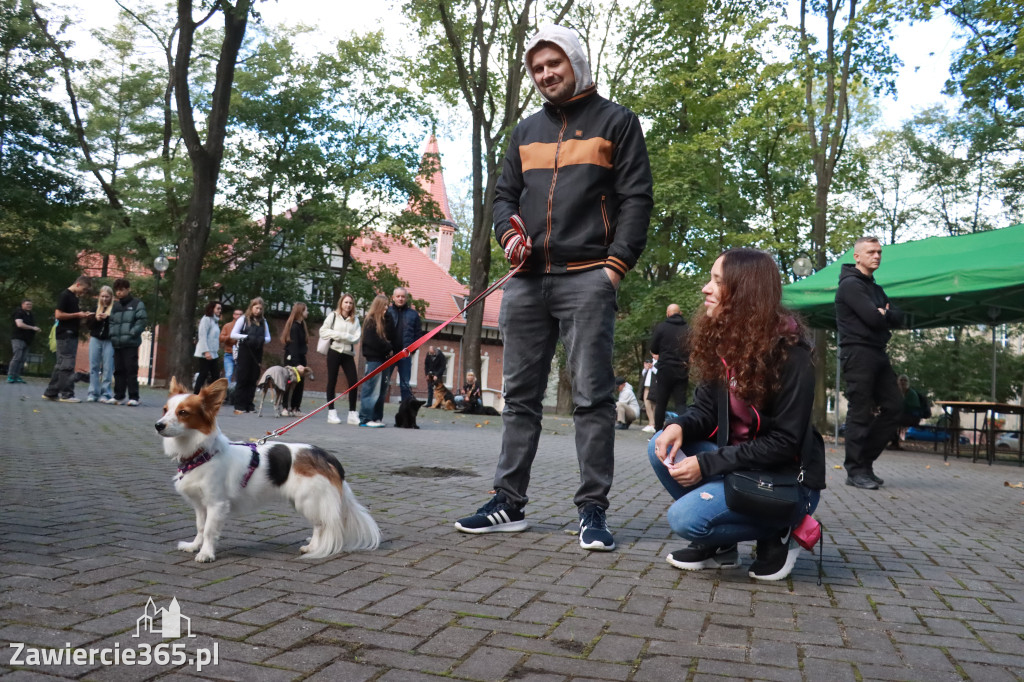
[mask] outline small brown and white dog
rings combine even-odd
[[[196,562],[209,562],[215,560],[215,547],[230,513],[250,511],[273,499],[285,498],[314,525],[312,537],[300,550],[307,558],[322,558],[343,551],[378,548],[382,534],[371,515],[356,499],[345,477],[343,467],[334,456],[317,447],[303,444],[267,443],[263,445],[230,443],[217,426],[216,417],[226,397],[227,380],[221,379],[205,387],[196,396],[173,378],[163,416],[154,426],[164,440],[164,451],[178,464],[178,473],[174,480],[175,489],[195,507],[197,534],[193,540],[179,542],[178,549],[196,554]]]
[[[455,410],[454,396],[452,392],[439,382],[435,384],[433,398],[430,408],[443,409],[451,411]]]

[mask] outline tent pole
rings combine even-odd
[[[995,325],[991,325],[992,333],[992,366],[991,389],[991,402],[996,403],[997,360],[996,345],[996,329]]]
[[[834,396],[835,406],[834,435],[834,442],[838,448],[839,426],[839,404],[840,382],[839,339],[839,333],[837,329],[836,334],[836,369],[835,392]]]

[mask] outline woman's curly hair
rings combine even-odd
[[[781,385],[780,376],[789,348],[806,338],[806,329],[796,315],[781,305],[782,284],[780,272],[771,254],[755,249],[739,248],[723,252],[718,308],[714,317],[707,315],[703,306],[695,314],[692,324],[694,330],[691,339],[691,364],[699,380],[712,382],[725,379],[725,359],[735,382],[732,389],[738,397],[752,404],[761,405],[766,397],[778,391]]]

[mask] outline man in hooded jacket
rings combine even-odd
[[[873,273],[880,267],[882,248],[877,238],[868,236],[857,239],[854,249],[855,264],[842,264],[835,302],[840,351],[840,365],[846,384],[846,395],[848,402],[844,467],[848,473],[847,484],[864,489],[877,489],[884,481],[874,473],[873,465],[898,429],[903,399],[886,348],[892,329],[903,325],[903,313],[890,303],[883,289],[875,282]]]
[[[527,486],[540,435],[544,396],[557,340],[562,339],[571,376],[580,484],[574,497],[580,521],[580,545],[587,550],[611,551],[616,545],[604,519],[613,475],[615,407],[612,353],[617,290],[622,277],[634,267],[645,246],[653,199],[650,166],[640,123],[633,112],[598,95],[584,51],[576,35],[566,28],[548,24],[526,43],[525,64],[544,102],[543,109],[522,121],[512,132],[494,202],[495,235],[513,266],[523,263],[523,269],[505,286],[499,322],[504,342],[504,400],[502,443],[494,481],[495,496],[475,514],[457,521],[456,529],[470,533],[526,530]],[[527,232],[523,235],[511,221],[512,216],[520,216]]]

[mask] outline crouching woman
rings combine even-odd
[[[714,264],[708,284],[702,290],[705,304],[693,323],[691,362],[699,380],[694,403],[649,442],[648,455],[657,477],[674,499],[666,517],[672,530],[691,544],[668,555],[667,562],[683,570],[734,568],[741,566],[737,543],[756,539],[756,556],[748,575],[761,580],[783,580],[791,573],[800,549],[791,538],[792,528],[815,509],[825,485],[824,444],[811,424],[814,389],[813,361],[806,331],[793,313],[781,306],[781,275],[771,255],[754,249],[733,249],[722,254]],[[726,505],[725,478],[728,473],[749,470],[798,475],[798,505],[786,519],[734,511]]]

